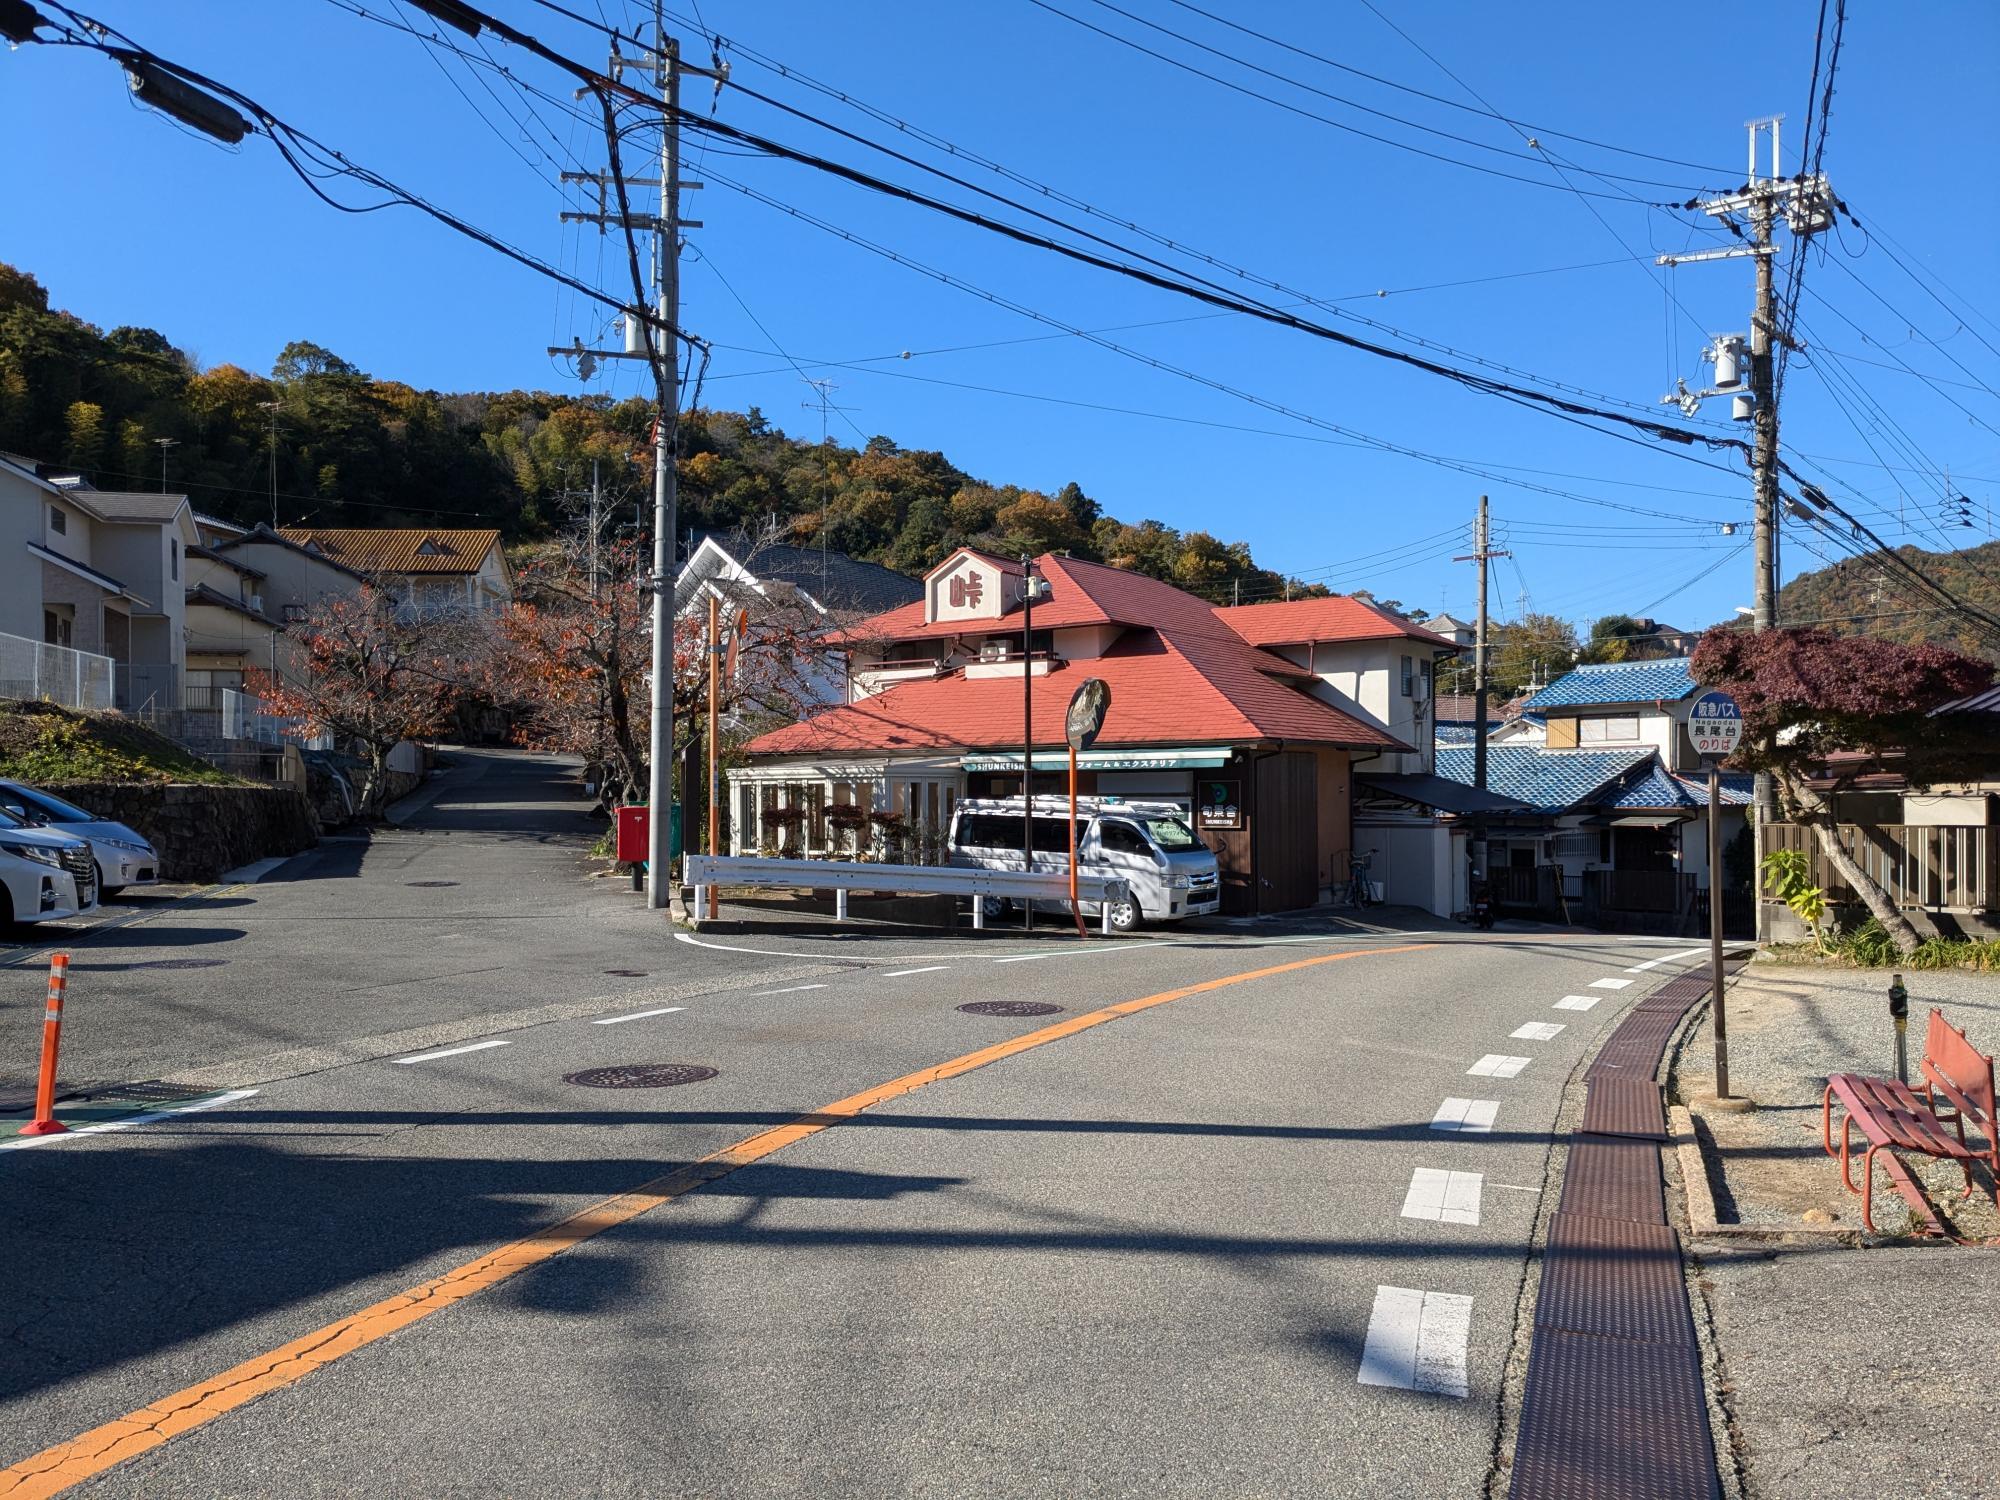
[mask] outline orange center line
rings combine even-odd
[[[361,1348],[483,1292],[584,1242],[891,1099],[1115,1020],[1192,995],[1353,958],[1414,952],[1438,945],[1421,943],[1326,954],[1218,978],[1103,1007],[885,1082],[740,1141],[622,1194],[600,1201],[549,1226],[265,1353],[0,1470],[0,1500],[44,1500],[267,1394],[290,1386]]]

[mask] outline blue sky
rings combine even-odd
[[[1794,170],[1818,0],[1681,5],[1378,3],[1407,39],[1360,1],[1201,6],[1292,45],[1472,109],[1414,97],[1233,31],[1167,0],[1117,0],[1122,9],[1284,76],[1279,80],[1199,51],[1092,0],[1048,0],[1051,7],[1353,128],[1553,185],[1515,181],[1383,144],[1232,91],[1091,32],[1027,0],[960,6],[702,0],[701,19],[724,37],[1117,217],[1342,309],[1347,332],[1396,341],[1353,316],[1508,366],[1532,386],[1559,382],[1681,420],[1656,401],[1680,373],[1696,384],[1703,334],[1746,327],[1752,275],[1747,260],[1656,271],[1652,255],[1712,243],[1690,219],[1642,206],[1741,180],[1745,119],[1783,110]],[[746,158],[690,135],[692,233],[683,275],[685,325],[716,345],[703,398],[817,436],[810,376],[833,379],[831,432],[941,450],[978,477],[1051,489],[1075,479],[1111,512],[1248,540],[1262,563],[1425,607],[1471,608],[1472,568],[1450,561],[1482,490],[1513,558],[1496,565],[1495,604],[1585,619],[1618,609],[1702,625],[1749,601],[1750,575],[1747,478],[1726,453],[1701,464],[1596,434],[1392,364],[1077,266],[786,163]],[[210,363],[265,369],[287,339],[312,338],[378,375],[438,389],[581,388],[545,346],[603,337],[605,312],[407,209],[345,216],[317,201],[260,139],[220,149],[132,103],[114,64],[82,50],[33,47],[0,54],[0,139],[32,146],[0,154],[0,256],[40,275],[57,303],[102,325],[151,324]],[[1991,537],[2000,476],[2000,311],[1991,80],[2000,64],[2000,10],[1978,0],[1911,8],[1852,6],[1824,164],[1839,194],[1888,241],[1846,226],[1809,260],[1801,315],[1811,351],[1790,367],[1784,412],[1786,450],[1891,539],[1968,545]],[[618,242],[559,224],[553,158],[601,166],[602,134],[539,98],[536,122],[506,81],[328,0],[159,6],[92,0],[86,7],[158,52],[246,90],[288,121],[507,240],[614,291],[624,274]],[[738,82],[1012,195],[1024,192],[731,52]],[[968,202],[962,193],[728,89],[719,118]],[[1198,383],[912,271],[738,192],[734,181],[994,295],[1231,390]],[[489,8],[578,58],[600,57],[603,39],[527,0],[486,0]],[[570,87],[549,67],[489,41],[492,57],[564,100]],[[1944,467],[1974,502],[1972,527],[1941,525]],[[1579,167],[1667,185],[1567,174],[1586,200],[1537,157],[1545,146]],[[1471,463],[1483,477],[1374,448],[1370,439]],[[1166,256],[1139,236],[1038,198],[1061,216]],[[1187,263],[1240,294],[1293,299],[1218,269]],[[1787,534],[1785,574],[1820,564],[1804,539]],[[1578,143],[1579,136],[1701,165],[1671,165]],[[651,7],[601,0],[604,15],[629,25]],[[1539,133],[1532,148],[1478,100]],[[1294,81],[1415,123],[1368,116]],[[392,0],[357,3],[432,28]],[[1538,493],[1537,484],[1656,515]]]

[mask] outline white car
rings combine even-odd
[[[72,918],[94,910],[98,902],[95,863],[89,844],[71,835],[32,825],[0,808],[0,897],[0,925]]]
[[[53,794],[12,781],[0,781],[0,806],[30,825],[40,825],[84,841],[92,852],[100,898],[114,897],[127,887],[157,884],[160,860],[148,840],[124,823],[102,818]]]

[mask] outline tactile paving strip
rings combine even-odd
[[[1534,1332],[1509,1491],[1512,1500],[1715,1500],[1720,1490],[1698,1363],[1691,1347],[1682,1344],[1604,1337],[1539,1325]]]
[[[1601,1076],[1589,1079],[1586,1103],[1579,1129],[1580,1133],[1641,1138],[1660,1141],[1669,1139],[1662,1090],[1649,1078],[1631,1078]]]
[[[1571,1140],[1559,1206],[1562,1212],[1603,1219],[1618,1219],[1660,1225],[1667,1224],[1657,1146],[1643,1140],[1623,1137],[1578,1135]]]
[[[1693,1345],[1694,1333],[1683,1281],[1678,1237],[1668,1226],[1591,1218],[1567,1212],[1551,1215],[1534,1324],[1581,1333]]]

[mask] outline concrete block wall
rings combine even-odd
[[[126,823],[149,840],[159,854],[163,881],[212,882],[228,871],[268,857],[296,854],[315,845],[318,835],[312,811],[296,787],[287,784],[236,786],[153,782],[144,783],[73,783],[49,788],[61,796],[101,816]]]

